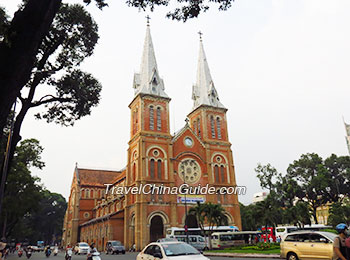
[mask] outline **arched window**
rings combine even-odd
[[[198,118],[197,124],[198,132],[198,136],[201,137],[201,133],[200,124],[200,118]]]
[[[194,121],[193,124],[193,131],[197,134],[198,134],[197,121]]]
[[[94,190],[90,190],[90,198],[94,198]]]
[[[152,159],[150,161],[150,175],[152,179],[155,177],[155,161],[156,160]]]
[[[215,126],[214,117],[212,116],[210,117],[211,131],[211,137],[214,138],[215,138]]]
[[[154,130],[154,110],[153,106],[151,106],[149,107],[150,119],[150,130]]]
[[[157,175],[158,179],[162,179],[162,173],[161,175],[162,169],[162,164],[161,160],[158,160],[157,163]]]
[[[217,133],[218,139],[221,139],[222,138],[221,131],[221,122],[219,116],[217,119]]]
[[[219,167],[216,165],[215,164],[214,170],[215,178],[215,182],[218,183],[219,183]]]
[[[161,129],[161,108],[159,107],[157,107],[157,130],[160,131]]]
[[[225,177],[225,167],[222,165],[220,168],[221,177],[221,181],[222,183],[226,182]]]
[[[89,198],[90,194],[90,190],[88,189],[85,190],[85,196],[86,194],[85,198]]]

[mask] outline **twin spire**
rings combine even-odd
[[[162,97],[169,98],[165,91],[163,79],[160,78],[158,70],[151,36],[149,23],[147,23],[146,35],[145,39],[140,72],[134,74],[134,79],[133,86],[135,90],[135,96],[142,93],[145,94],[150,94]],[[203,105],[221,108],[225,108],[219,100],[218,94],[214,85],[210,72],[203,46],[201,34],[200,32],[200,45],[198,61],[197,76],[196,84],[192,87],[193,110]]]

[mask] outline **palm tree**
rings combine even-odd
[[[204,215],[208,225],[209,229],[209,245],[210,249],[212,248],[211,239],[211,235],[213,231],[214,226],[219,226],[223,224],[226,221],[225,210],[220,204],[213,204],[211,202],[204,204]]]

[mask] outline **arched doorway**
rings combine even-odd
[[[164,236],[163,229],[164,231],[164,226],[162,217],[158,215],[157,215],[153,217],[152,216],[150,227],[150,242],[153,242],[160,238],[163,238]]]
[[[185,226],[187,223],[187,227],[190,228],[198,228],[198,225],[196,217],[193,215],[187,215],[187,217],[185,221]]]

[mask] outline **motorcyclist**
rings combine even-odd
[[[67,260],[71,259],[72,253],[73,253],[72,250],[72,246],[71,248],[70,244],[68,244],[65,251],[65,259]]]
[[[96,248],[94,243],[91,243],[90,246],[90,248],[89,248],[87,256],[87,260],[92,260],[92,254],[96,252],[98,252]]]
[[[332,259],[335,260],[347,260],[349,259],[348,256],[345,242],[346,238],[349,234],[348,227],[346,224],[342,223],[341,223],[336,226],[336,230],[338,234],[338,236],[334,239],[333,248],[333,255]]]

